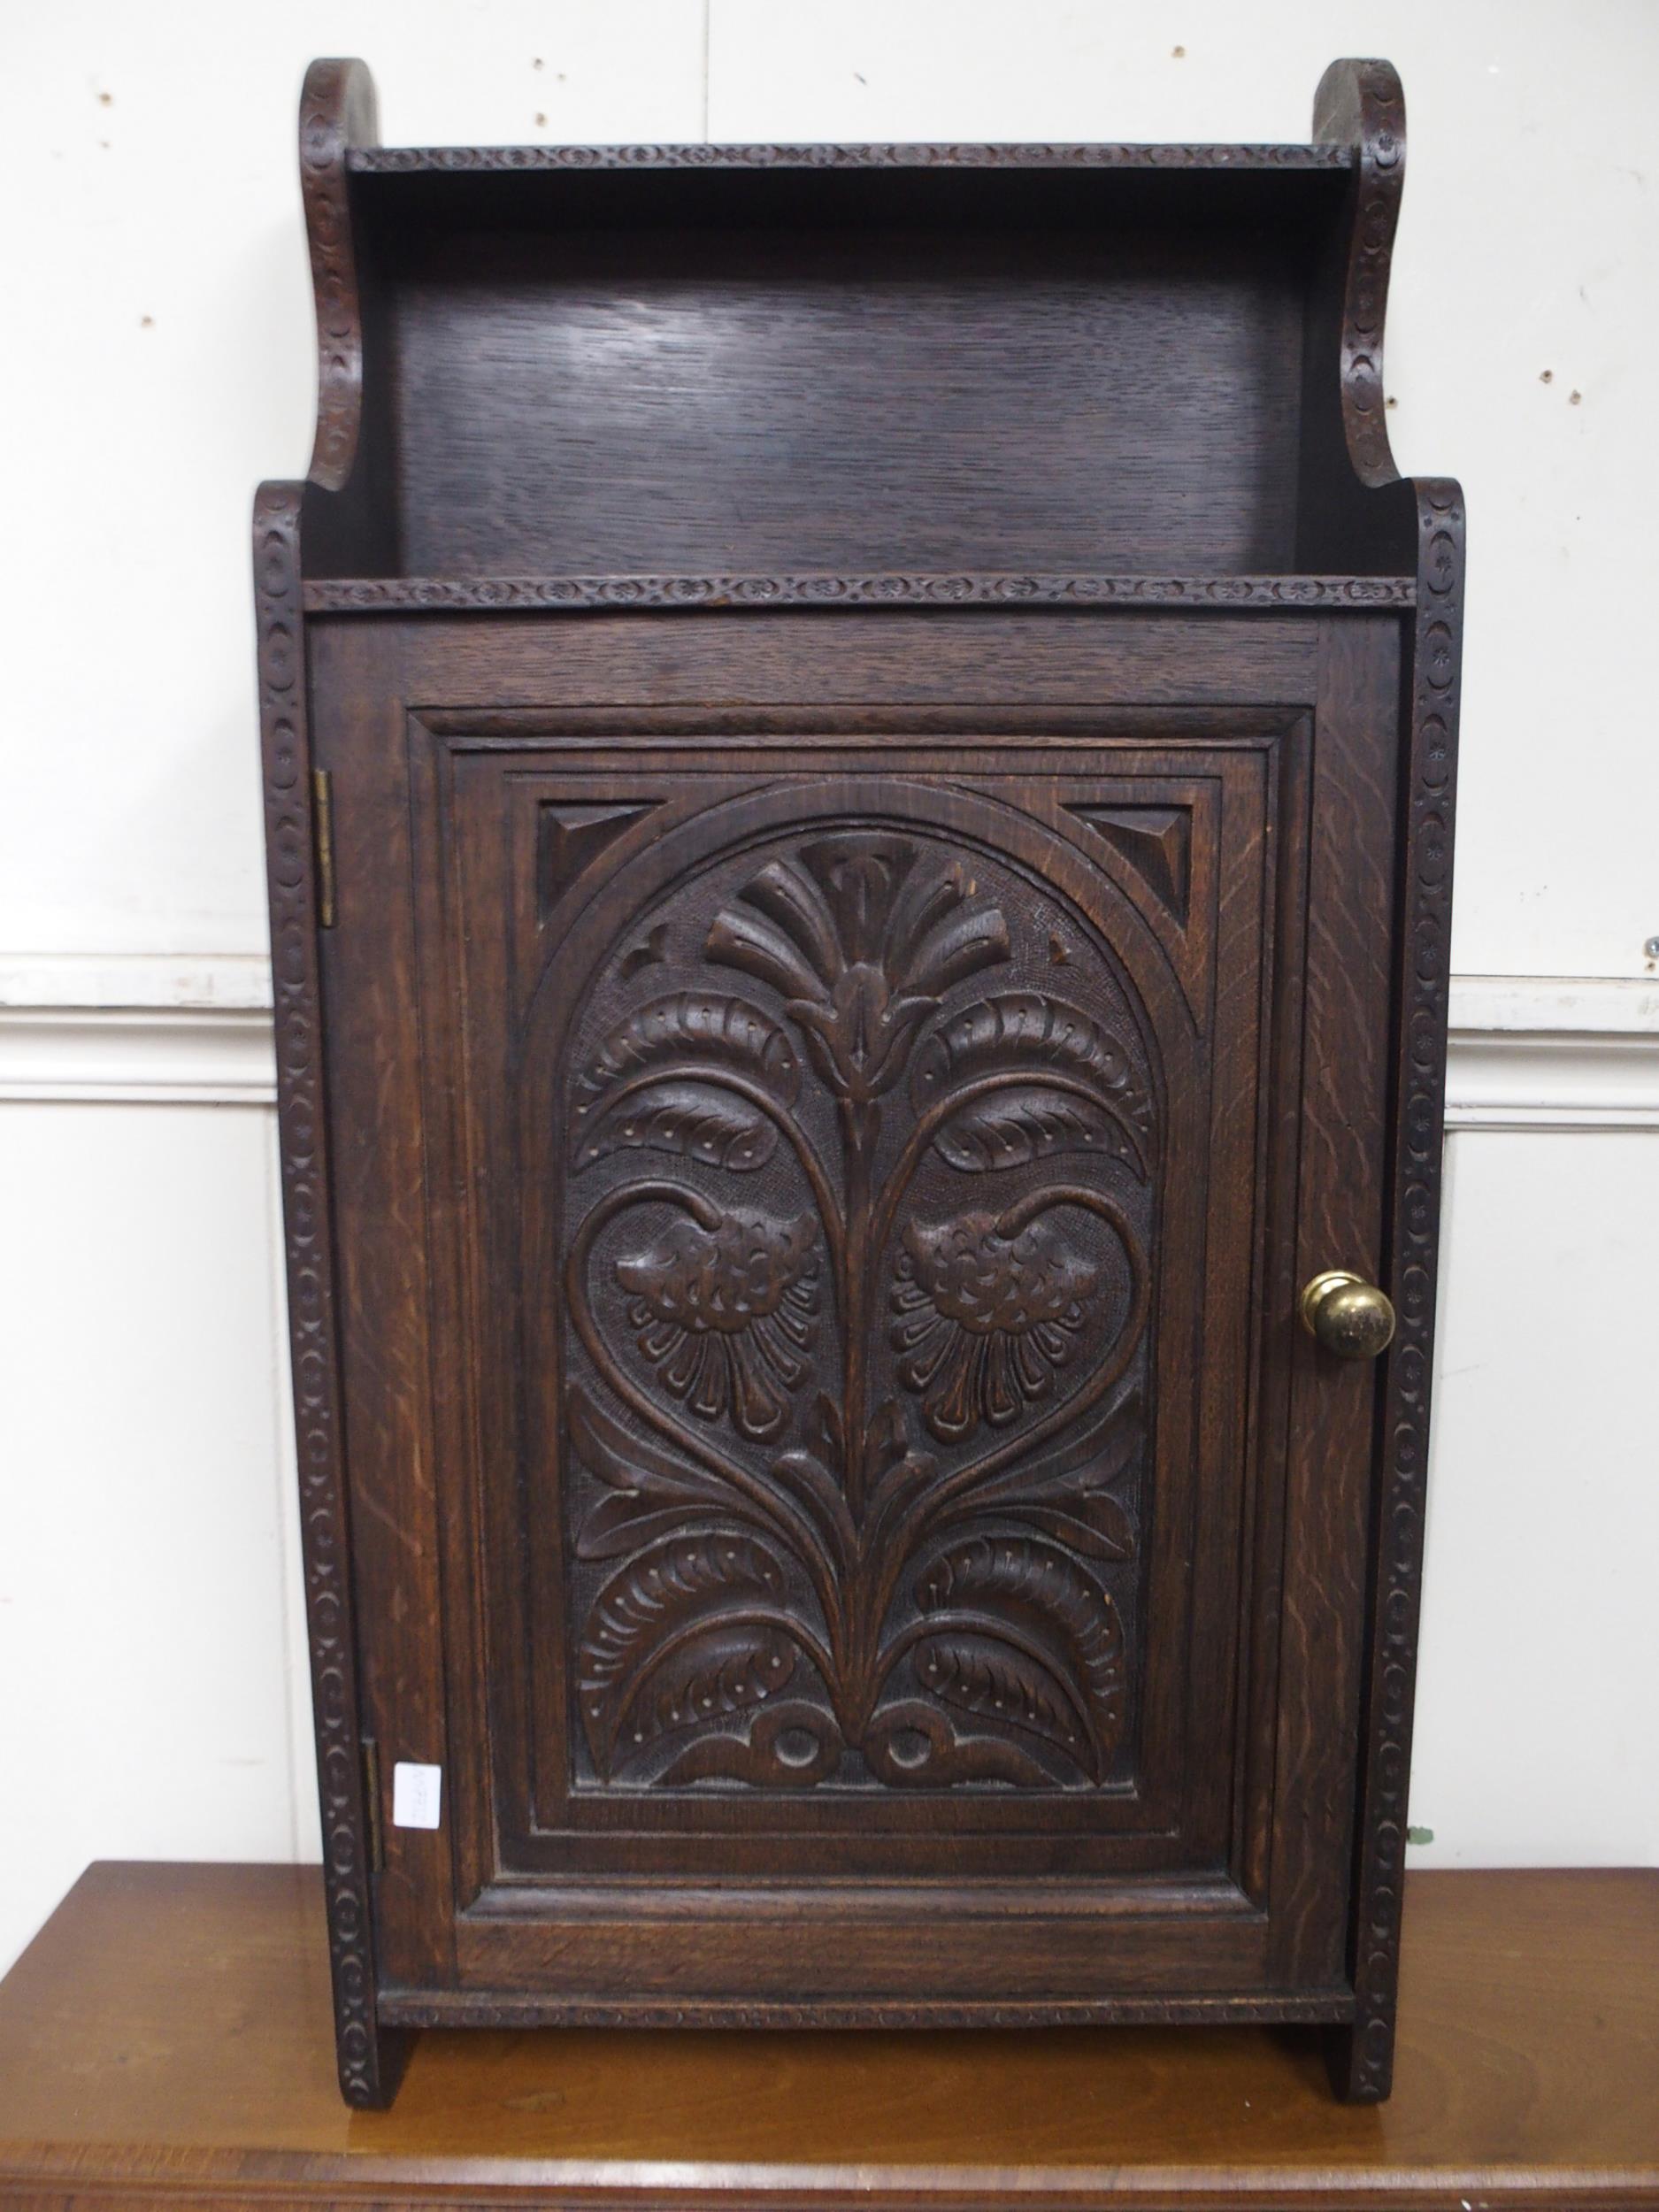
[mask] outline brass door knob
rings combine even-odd
[[[1395,1312],[1391,1302],[1380,1289],[1348,1270],[1332,1270],[1321,1273],[1309,1281],[1300,1295],[1299,1309],[1303,1325],[1325,1350],[1344,1359],[1370,1359],[1378,1356],[1392,1340],[1395,1328]]]

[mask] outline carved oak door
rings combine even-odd
[[[1375,1371],[1320,1357],[1294,1319],[1299,1284],[1331,1264],[1379,1269],[1392,928],[1388,774],[1398,647],[1385,621],[1156,617],[1064,630],[1018,616],[926,625],[884,614],[860,629],[810,616],[637,626],[344,624],[319,639],[321,766],[333,772],[339,924],[323,936],[334,1210],[364,1724],[379,1756],[375,1968],[386,2020],[926,2022],[1203,2016],[1235,2002],[1343,2019]],[[439,1827],[397,1827],[390,1778],[406,1761],[442,1769]]]
[[[1171,1998],[1263,1979],[1273,1716],[1246,1665],[1268,1601],[1251,1581],[1281,1475],[1261,1459],[1284,1396],[1263,1348],[1260,1286],[1273,1249],[1276,933],[1299,906],[1310,718],[1288,712],[1188,715],[1177,743],[1144,711],[1094,738],[759,726],[706,742],[432,710],[410,716],[433,1298],[452,1843],[382,1908],[392,1978],[515,1991],[534,2017],[828,2016],[901,2017],[907,1998],[955,2000],[958,2016],[1012,2016],[980,2000],[1098,1987],[1065,1917],[1010,1918],[1010,1896],[1141,1913],[1115,1982]],[[939,1939],[944,1898],[995,1918],[968,1940]]]

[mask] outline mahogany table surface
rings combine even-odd
[[[1316,2039],[1305,2032],[1240,2028],[1122,2029],[944,2034],[467,2031],[422,2034],[392,2111],[351,2113],[336,2093],[319,1876],[310,1868],[108,1863],[92,1866],[0,1987],[0,2205],[13,2206],[415,2204],[919,2206],[1331,2206],[1659,2205],[1659,1871],[1422,1872],[1409,1878],[1395,2094],[1384,2107],[1342,2107],[1330,2097]]]

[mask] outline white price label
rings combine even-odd
[[[442,1769],[435,1765],[400,1762],[394,1764],[393,1825],[402,1828],[436,1830],[440,1824]]]

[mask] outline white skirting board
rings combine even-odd
[[[0,1100],[270,1106],[275,1101],[268,967],[258,959],[0,959]],[[1463,978],[1453,980],[1446,1121],[1449,1129],[1659,1130],[1659,979]]]

